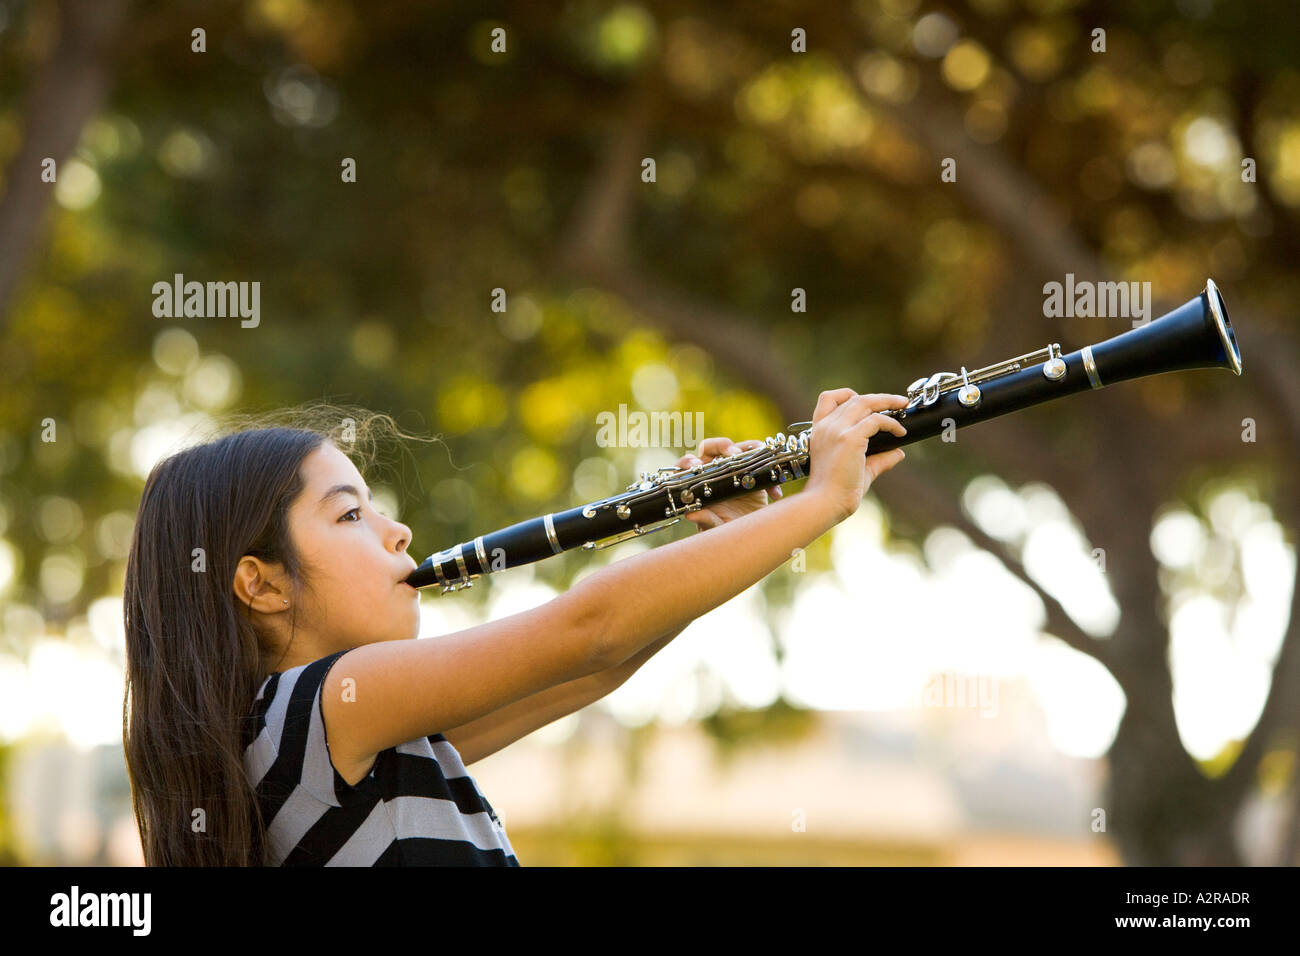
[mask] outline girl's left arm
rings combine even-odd
[[[676,637],[684,627],[664,635],[618,665],[576,680],[554,686],[468,723],[443,732],[459,753],[465,765],[489,755],[542,727],[579,710],[604,697],[627,681],[641,666]],[[686,516],[702,531],[722,524],[760,508],[783,495],[780,487],[772,487],[770,498],[767,490],[760,490],[718,503],[710,508],[690,513]],[[764,444],[763,440],[754,439],[734,444],[729,437],[715,437],[702,440],[697,448],[699,455],[689,454],[677,460],[677,468],[686,468],[698,463],[707,463],[721,456],[741,453]]]
[[[459,753],[464,764],[468,765],[493,753],[559,719],[584,708],[607,695],[625,682],[647,661],[680,633],[681,629],[668,634],[644,648],[637,654],[618,665],[582,678],[552,687],[488,714],[478,720],[444,731],[443,735]]]

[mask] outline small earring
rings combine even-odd
[[[287,605],[288,603],[287,599],[282,602]]]

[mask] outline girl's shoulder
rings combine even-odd
[[[251,730],[255,739],[246,754],[257,781],[265,777],[277,777],[300,784],[320,799],[337,806],[335,771],[330,755],[321,706],[321,688],[332,665],[347,650],[342,650],[312,662],[265,675],[254,702]]]
[[[276,671],[260,671],[256,698],[260,700],[297,686],[304,678],[317,684],[321,683],[334,662],[340,657],[354,648],[345,648],[308,663]]]

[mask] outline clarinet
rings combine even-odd
[[[975,371],[941,372],[917,380],[908,387],[906,407],[879,412],[906,423],[907,434],[901,438],[883,431],[868,438],[868,456],[934,436],[948,428],[971,425],[1064,396],[1144,376],[1196,368],[1227,368],[1239,376],[1242,371],[1240,350],[1220,292],[1211,278],[1200,294],[1179,307],[1139,327],[1063,356],[1058,343]],[[652,533],[680,521],[682,515],[732,497],[807,477],[811,472],[809,446],[812,421],[789,424],[786,431],[767,438],[763,446],[687,468],[666,467],[642,475],[621,494],[521,522],[429,555],[405,580],[416,588],[439,585],[442,593],[467,588],[481,575],[531,563],[571,549],[601,550],[633,537]]]

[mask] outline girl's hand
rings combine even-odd
[[[761,489],[724,500],[710,506],[689,513],[685,516],[702,529],[706,530],[755,511],[769,503],[769,490],[773,501],[783,496],[780,486],[773,486],[769,489]],[[764,446],[765,442],[760,439],[745,440],[737,444],[726,437],[716,437],[702,440],[697,449],[699,456],[689,454],[680,458],[676,464],[677,468],[688,468],[700,463],[707,464],[720,457],[736,454]]]
[[[900,437],[907,435],[907,429],[894,418],[878,414],[881,410],[903,408],[908,398],[894,394],[858,394],[848,387],[822,392],[814,413],[809,445],[811,474],[803,492],[822,495],[836,506],[843,520],[855,512],[871,482],[903,460],[904,451],[898,448],[876,454],[869,454],[869,439],[883,429]]]

